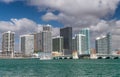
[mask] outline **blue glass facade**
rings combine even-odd
[[[90,54],[90,32],[89,28],[84,28],[80,30],[80,34],[81,34],[85,35],[85,39],[84,40],[86,45],[84,46],[87,46],[83,48],[86,48],[84,52],[86,53],[84,54]]]

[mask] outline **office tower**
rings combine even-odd
[[[36,37],[36,48],[37,52],[51,52],[52,50],[51,46],[52,48],[52,29],[51,25],[44,25],[43,27],[43,31],[41,31],[38,33],[36,33],[35,37],[36,35],[35,39]]]
[[[79,34],[81,34],[85,35],[85,36],[84,40],[85,38],[84,42],[85,40],[85,47],[86,45],[85,49],[86,47],[85,52],[85,54],[90,54],[90,32],[89,28],[84,28],[80,30]]]
[[[51,31],[44,31],[40,33],[42,38],[40,39],[41,45],[40,49],[41,48],[43,49],[40,51],[51,53],[52,51],[52,36]]]
[[[21,35],[20,38],[20,50],[22,53],[23,54],[26,56],[31,56],[33,54],[34,50],[34,35]]]
[[[64,47],[63,47],[65,51],[64,52],[65,55],[71,55],[72,53],[72,27],[68,27],[60,29],[60,36],[64,37],[63,38],[64,43]]]
[[[51,59],[52,55],[52,30],[51,32],[52,28],[52,27],[48,25],[47,26],[43,26],[43,31],[42,31],[38,33],[37,34],[37,46],[39,54],[39,57],[42,59],[46,58],[47,59]]]
[[[76,36],[75,40],[76,38],[76,49],[78,53],[78,55],[83,55],[87,54],[86,51],[88,50],[87,47],[86,40],[86,36],[82,34],[76,34],[75,38]]]
[[[58,37],[54,37],[52,40],[53,48],[53,52],[62,52],[63,50],[63,37],[61,36],[56,36]]]
[[[40,32],[39,33],[37,33],[37,47],[38,47],[39,52],[50,52],[51,53],[52,52],[52,31],[51,30],[52,29],[51,26],[43,26],[43,31]],[[46,29],[46,27],[48,28]],[[45,29],[44,28],[45,28]]]
[[[12,55],[14,52],[14,34],[16,33],[9,31],[2,34],[2,52],[3,54]]]
[[[109,33],[104,36],[98,37],[97,36],[95,44],[96,46],[96,50],[97,54],[110,54],[111,52],[111,34]]]

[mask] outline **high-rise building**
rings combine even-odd
[[[37,34],[37,47],[39,52],[40,58],[44,58],[43,57],[47,58],[51,58],[52,54],[52,30],[51,32],[52,28],[51,26],[43,26],[43,31],[42,31],[38,33]]]
[[[65,51],[64,52],[65,55],[71,55],[72,53],[72,27],[68,27],[60,29],[60,36],[64,37],[63,38],[64,43],[64,47],[63,47]]]
[[[85,48],[85,54],[90,54],[90,32],[89,28],[84,28],[80,30],[79,34],[81,34],[85,35],[84,40],[85,44],[86,48],[85,46],[86,50]]]
[[[35,43],[35,47],[37,52],[51,52],[52,50],[51,46],[52,48],[52,29],[51,25],[44,25],[43,28],[43,30],[39,32],[34,35],[34,38],[36,38]]]
[[[31,56],[33,54],[34,50],[34,35],[21,35],[20,38],[20,50],[22,53],[23,54],[26,56]]]
[[[109,32],[108,34],[104,36],[98,37],[97,36],[95,44],[96,46],[96,50],[97,54],[110,54],[111,52],[111,47],[112,49],[111,44],[111,34]]]
[[[16,33],[9,31],[2,34],[2,53],[5,54],[10,55],[14,53],[14,34]]]
[[[46,52],[51,53],[52,51],[52,36],[51,31],[44,31],[40,33],[40,34],[42,38],[40,40],[41,45],[40,43],[41,46],[42,47],[40,47],[42,52]]]
[[[53,49],[53,53],[54,51],[58,52],[62,52],[63,50],[63,37],[61,36],[57,37],[55,37],[52,39]]]
[[[76,34],[76,39],[75,37],[76,41],[76,49],[78,53],[78,55],[84,55],[88,53],[86,53],[87,49],[86,38],[86,36],[82,34]]]

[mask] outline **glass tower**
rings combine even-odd
[[[54,37],[52,40],[53,47],[53,51],[62,52],[63,50],[63,37],[61,36],[59,37]]]
[[[87,50],[86,41],[86,36],[82,34],[76,34],[76,46],[78,54],[78,55],[82,55],[86,54],[86,48]]]
[[[67,55],[73,54],[72,53],[72,27],[67,27],[65,28],[60,29],[60,36],[64,37],[63,38],[64,44],[64,48],[63,46],[64,50],[66,50],[65,53]]]
[[[80,30],[79,34],[82,34],[86,36],[84,37],[85,45],[87,47],[84,47],[85,49],[84,48],[85,52],[84,50],[85,54],[90,54],[90,32],[89,28],[84,28]],[[82,47],[83,47],[83,46],[82,45]]]
[[[96,46],[96,50],[98,54],[110,54],[111,52],[111,47],[112,49],[111,44],[111,34],[109,33],[105,36],[97,37],[96,40],[95,44]]]

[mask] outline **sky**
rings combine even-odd
[[[111,32],[112,36],[112,43],[113,49],[120,49],[120,6],[120,0],[0,0],[0,41],[2,38],[2,33],[7,31],[11,31],[15,32],[15,49],[17,50],[19,46],[19,36],[24,34],[28,34],[36,32],[38,32],[43,28],[40,26],[49,24],[52,25],[53,29],[53,36],[55,36],[59,35],[59,29],[63,27],[67,27],[69,26],[73,28],[73,35],[79,32],[81,28],[90,28],[91,40],[91,47],[93,47],[94,49],[95,38],[99,36],[105,35],[106,33]]]

